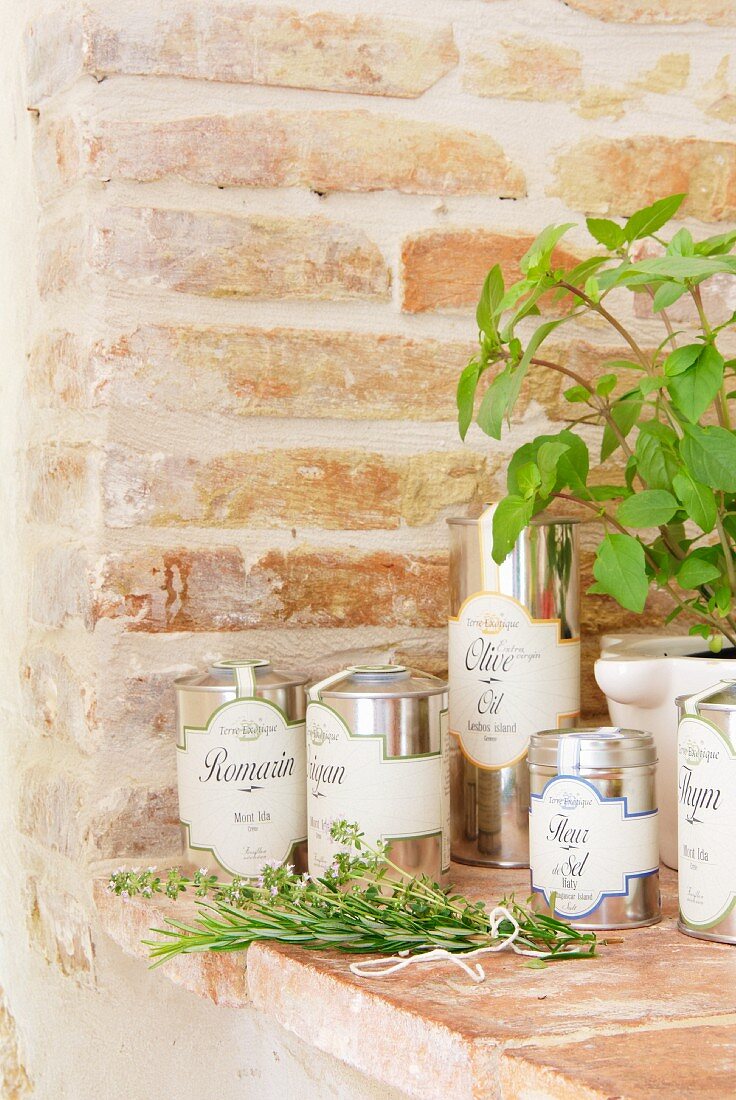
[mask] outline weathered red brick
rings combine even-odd
[[[567,6],[603,20],[611,22],[663,24],[671,23],[676,24],[699,21],[719,25],[736,25],[736,12],[730,0],[566,0]]]
[[[582,59],[578,50],[551,42],[520,35],[510,37],[487,42],[482,40],[474,45],[467,58],[463,75],[463,87],[475,95],[533,101],[577,100],[582,91]]]
[[[20,676],[23,693],[25,717],[31,727],[42,735],[76,744],[85,754],[94,751],[98,742],[97,697],[95,685],[74,669],[63,655],[45,646],[38,645],[29,649],[22,659]]]
[[[140,524],[171,526],[192,524],[219,527],[241,527],[248,524],[272,528],[305,524],[330,529],[395,529],[404,521],[414,525],[432,521],[446,506],[480,500],[488,481],[485,459],[471,451],[439,452],[396,458],[365,451],[306,449],[227,453],[208,461],[159,452],[153,455],[115,446],[108,449],[103,478],[106,523],[112,527],[128,527]]]
[[[451,420],[455,415],[455,389],[459,373],[473,350],[471,343],[341,331],[324,332],[284,328],[266,330],[231,326],[143,326],[119,339],[99,344],[92,353],[93,380],[89,399],[92,403],[134,407],[149,401],[161,409],[194,413],[202,409],[228,416],[309,416],[313,418]],[[77,354],[70,349],[68,359],[50,352],[39,358],[55,367],[56,390],[67,393],[67,376],[78,377]],[[59,358],[70,365],[55,366]]]
[[[417,97],[456,65],[458,56],[450,24],[425,23],[420,20],[383,18],[375,14],[348,14],[334,9],[303,14],[281,5],[237,5],[209,2],[205,6],[195,0],[170,0],[161,10],[102,7],[87,8],[82,19],[76,11],[58,10],[33,22],[28,35],[28,97],[31,105],[73,82],[83,71],[99,77],[112,74],[182,76],[203,80],[298,87],[374,95]]]
[[[96,450],[89,445],[45,444],[29,449],[26,461],[26,477],[29,517],[37,522],[75,527],[92,525],[99,510],[99,476]]]
[[[423,194],[489,194],[518,198],[526,192],[523,173],[512,165],[497,142],[487,135],[427,122],[373,114],[366,111],[290,111],[272,110],[225,116],[219,115],[158,121],[121,119],[82,123],[70,117],[40,125],[35,142],[36,175],[44,194],[51,196],[81,178],[134,180],[146,182],[173,177],[221,187],[307,187],[319,192],[393,190]]]
[[[308,15],[281,6],[237,6],[215,2],[204,6],[194,0],[182,0],[155,14],[148,9],[134,25],[125,13],[108,9],[98,22],[88,21],[90,71],[189,76],[202,79],[320,88],[325,90],[414,97],[420,94],[456,65],[457,53],[449,25],[430,25],[414,20],[386,19],[372,13],[364,15],[343,14],[336,10],[318,11]]]
[[[667,194],[688,193],[680,212],[708,222],[734,218],[736,214],[736,143],[711,141],[694,138],[673,138],[654,136],[642,136],[623,139],[587,139],[559,156],[556,163],[556,182],[550,193],[560,195],[570,207],[589,213],[609,213],[625,215]]]
[[[211,297],[270,299],[386,299],[389,293],[389,272],[378,248],[359,230],[318,217],[237,216],[177,210],[118,207],[106,211],[97,218],[92,255],[93,271],[115,277],[141,288],[155,287]]]
[[[88,613],[90,625],[104,619],[118,620],[125,630],[144,632],[238,630],[259,626],[442,625],[445,607],[446,557],[436,556],[301,549],[286,553],[276,550],[265,553],[248,568],[238,548],[226,547],[205,550],[140,551],[136,553],[108,555],[96,572],[95,594]]]
[[[464,308],[476,305],[485,278],[491,266],[500,263],[507,282],[520,278],[518,263],[533,241],[533,235],[507,235],[481,229],[457,229],[453,230],[431,230],[406,238],[402,248],[403,293],[402,308],[408,312],[425,312],[430,310]],[[555,260],[561,264],[574,263],[579,258],[560,248],[555,254]]]

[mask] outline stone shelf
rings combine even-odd
[[[307,1042],[378,1080],[423,1100],[501,1097],[505,1100],[681,1100],[719,1100],[732,1095],[736,1059],[736,947],[689,939],[676,931],[676,874],[663,868],[662,879],[664,918],[659,926],[613,934],[624,942],[602,949],[599,959],[550,965],[544,970],[528,969],[519,957],[503,954],[485,959],[486,983],[477,986],[455,969],[433,964],[388,979],[368,980],[351,976],[345,955],[255,944],[243,955],[190,955],[163,966],[160,975],[218,1003],[236,1006],[249,1002]],[[121,900],[108,894],[102,882],[96,884],[96,902],[105,930],[128,953],[146,957],[140,940],[175,907],[168,901]],[[528,873],[453,867],[453,882],[464,894],[493,900],[510,891],[523,898],[528,890]],[[175,906],[179,920],[191,916],[196,906],[179,901]]]

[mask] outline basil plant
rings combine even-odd
[[[667,623],[685,611],[691,618],[690,633],[706,639],[713,653],[721,650],[724,640],[736,647],[736,562],[736,436],[729,403],[736,394],[736,359],[728,359],[722,346],[736,316],[716,324],[707,319],[700,284],[715,275],[736,276],[736,231],[694,240],[687,228],[665,231],[685,196],[674,194],[635,213],[623,224],[604,218],[587,218],[587,228],[595,242],[594,253],[572,267],[557,266],[554,249],[573,224],[550,226],[538,236],[520,262],[522,278],[507,287],[498,264],[486,276],[477,310],[479,348],[460,376],[457,392],[460,434],[464,438],[474,417],[484,433],[499,440],[524,385],[533,385],[535,372],[555,370],[571,382],[563,394],[570,407],[569,426],[557,433],[539,436],[516,450],[508,466],[507,494],[499,503],[493,521],[493,557],[502,562],[529,521],[556,498],[582,506],[602,528],[594,563],[592,592],[606,594],[630,611],[642,613],[650,588],[664,590],[673,605]],[[624,350],[622,355],[580,374],[545,354],[543,345],[557,330],[591,315],[607,324]],[[648,297],[654,316],[662,320],[661,341],[642,342],[612,309],[611,299],[621,302],[620,290]],[[610,484],[590,484],[591,454],[580,429],[590,424],[602,427],[601,449],[592,462],[603,463],[618,450],[622,453],[621,474]],[[680,329],[667,312],[681,299],[689,299],[692,322]],[[542,313],[542,323],[530,328],[530,320]]]

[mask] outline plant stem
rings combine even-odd
[[[617,331],[630,347],[639,361],[648,373],[651,373],[651,364],[645,354],[628,331],[600,302],[596,302],[573,284],[562,281],[557,284],[566,289],[571,293],[580,298],[592,311],[596,312],[601,316]]]

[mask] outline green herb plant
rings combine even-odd
[[[294,873],[293,867],[278,864],[266,865],[259,880],[236,879],[225,884],[202,868],[190,879],[174,868],[163,881],[153,867],[142,871],[115,871],[109,879],[109,889],[122,897],[164,895],[175,899],[190,888],[203,903],[198,919],[190,923],[167,917],[167,928],[152,929],[164,939],[145,941],[155,966],[181,953],[243,950],[256,941],[287,943],[310,949],[334,949],[345,952],[415,955],[438,949],[459,955],[485,948],[498,949],[504,940],[512,940],[515,952],[532,956],[535,968],[548,961],[588,958],[596,954],[596,934],[577,930],[564,922],[536,912],[508,897],[501,902],[509,917],[492,923],[483,901],[472,902],[448,891],[425,876],[409,878],[387,857],[384,844],[370,846],[356,825],[341,820],[332,826],[332,837],[343,847],[322,879]]]
[[[651,587],[664,591],[673,605],[667,623],[685,611],[694,619],[689,633],[706,639],[712,652],[720,651],[724,640],[736,647],[736,559],[736,440],[731,411],[736,363],[721,347],[736,317],[714,324],[706,316],[700,284],[715,275],[736,277],[736,231],[696,240],[685,227],[670,235],[665,229],[686,196],[674,194],[636,212],[622,224],[606,218],[587,218],[587,228],[595,243],[594,253],[573,266],[557,266],[554,249],[573,224],[549,226],[537,237],[521,261],[522,278],[506,287],[499,264],[486,277],[477,310],[479,349],[460,376],[457,392],[460,434],[464,438],[474,417],[482,431],[498,440],[523,388],[540,371],[555,371],[571,382],[563,394],[570,407],[569,428],[539,437],[515,450],[508,467],[507,494],[499,503],[493,519],[493,557],[500,564],[531,519],[557,498],[580,505],[601,528],[590,591],[612,596],[623,608],[641,613]],[[606,324],[625,350],[621,356],[580,373],[545,355],[541,345],[563,326],[592,317]],[[615,313],[613,304],[628,292],[646,296],[662,326],[662,340],[647,347]],[[624,457],[623,473],[610,484],[589,484],[591,453],[579,430],[588,424],[602,427],[600,463],[619,450]],[[684,297],[690,301],[694,323],[677,329],[667,310]],[[641,241],[654,241],[658,255],[636,258]],[[540,314],[540,304],[545,318],[529,335],[527,319]],[[490,371],[492,378],[477,403],[478,386]]]

